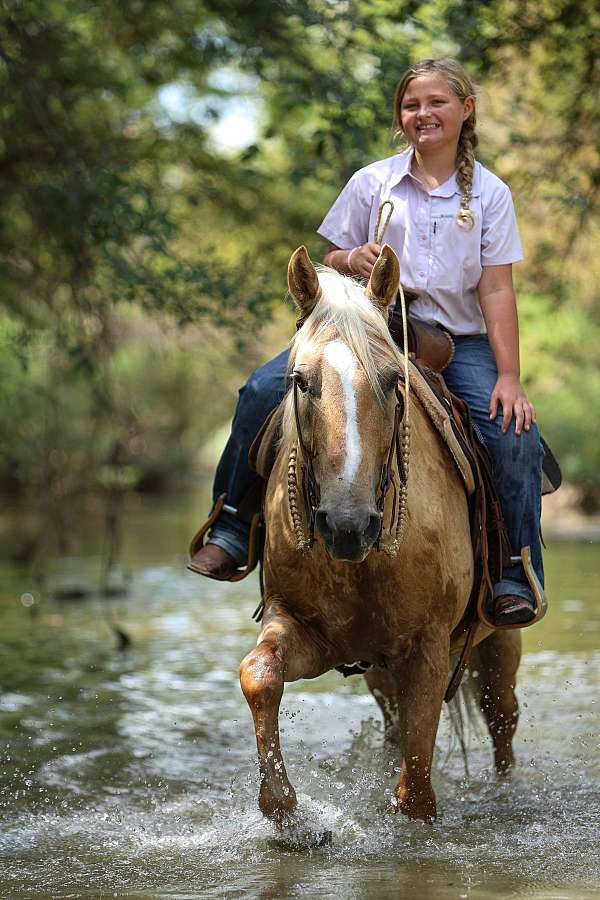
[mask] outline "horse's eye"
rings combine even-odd
[[[293,377],[296,384],[299,390],[304,394],[308,392],[309,385],[307,380],[304,376],[297,372],[294,372]]]
[[[398,380],[399,375],[397,371],[392,371],[382,376],[381,381],[381,388],[384,393],[389,393],[396,387]]]

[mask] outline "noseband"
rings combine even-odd
[[[396,384],[396,401],[393,430],[389,448],[381,470],[376,506],[381,520],[380,530],[374,546],[391,557],[396,557],[406,525],[407,489],[410,443],[410,434],[407,410],[403,395]],[[288,463],[288,498],[298,551],[308,554],[314,543],[316,514],[320,500],[320,492],[313,465],[314,455],[303,438],[299,412],[299,377],[295,373],[292,378],[293,403],[298,442],[292,445]],[[385,499],[391,486],[394,490],[394,496],[390,528],[393,537],[391,544],[382,544]],[[301,473],[302,496],[307,530],[306,536],[298,506],[297,452],[299,445],[302,454]],[[397,488],[393,470],[395,458],[400,482]],[[392,532],[395,520],[396,526]]]

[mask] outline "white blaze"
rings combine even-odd
[[[360,464],[361,456],[361,443],[357,420],[357,406],[353,380],[357,365],[357,360],[346,344],[336,339],[325,346],[324,354],[327,361],[339,374],[343,391],[346,416],[345,432],[346,446],[346,455],[342,475],[343,479],[350,482],[354,480]]]

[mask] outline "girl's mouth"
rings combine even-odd
[[[417,132],[429,132],[434,130],[440,127],[438,123],[427,123],[429,124],[421,125],[417,126]]]

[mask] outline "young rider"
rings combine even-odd
[[[453,59],[423,60],[409,68],[397,86],[394,108],[395,122],[408,143],[408,150],[360,169],[341,192],[317,232],[331,243],[323,262],[343,273],[368,278],[381,249],[373,239],[380,206],[385,200],[394,205],[384,239],[399,255],[403,285],[417,295],[411,306],[411,315],[443,325],[455,337],[455,357],[443,374],[449,388],[470,404],[473,419],[487,443],[514,556],[529,545],[535,574],[543,585],[543,569],[539,531],[543,450],[535,421],[535,411],[520,382],[517,308],[512,279],[512,264],[523,259],[510,190],[502,181],[473,158],[477,143],[474,86],[462,67]],[[217,470],[214,496],[226,492],[231,506],[243,496],[252,479],[247,464],[247,450],[262,421],[285,393],[287,350],[253,374],[241,391],[231,436]],[[247,528],[231,514],[223,514],[211,533],[210,541],[189,563],[193,570],[225,581],[246,558]],[[494,591],[494,613],[497,624],[529,621],[534,615],[535,603],[520,562],[505,570]]]

